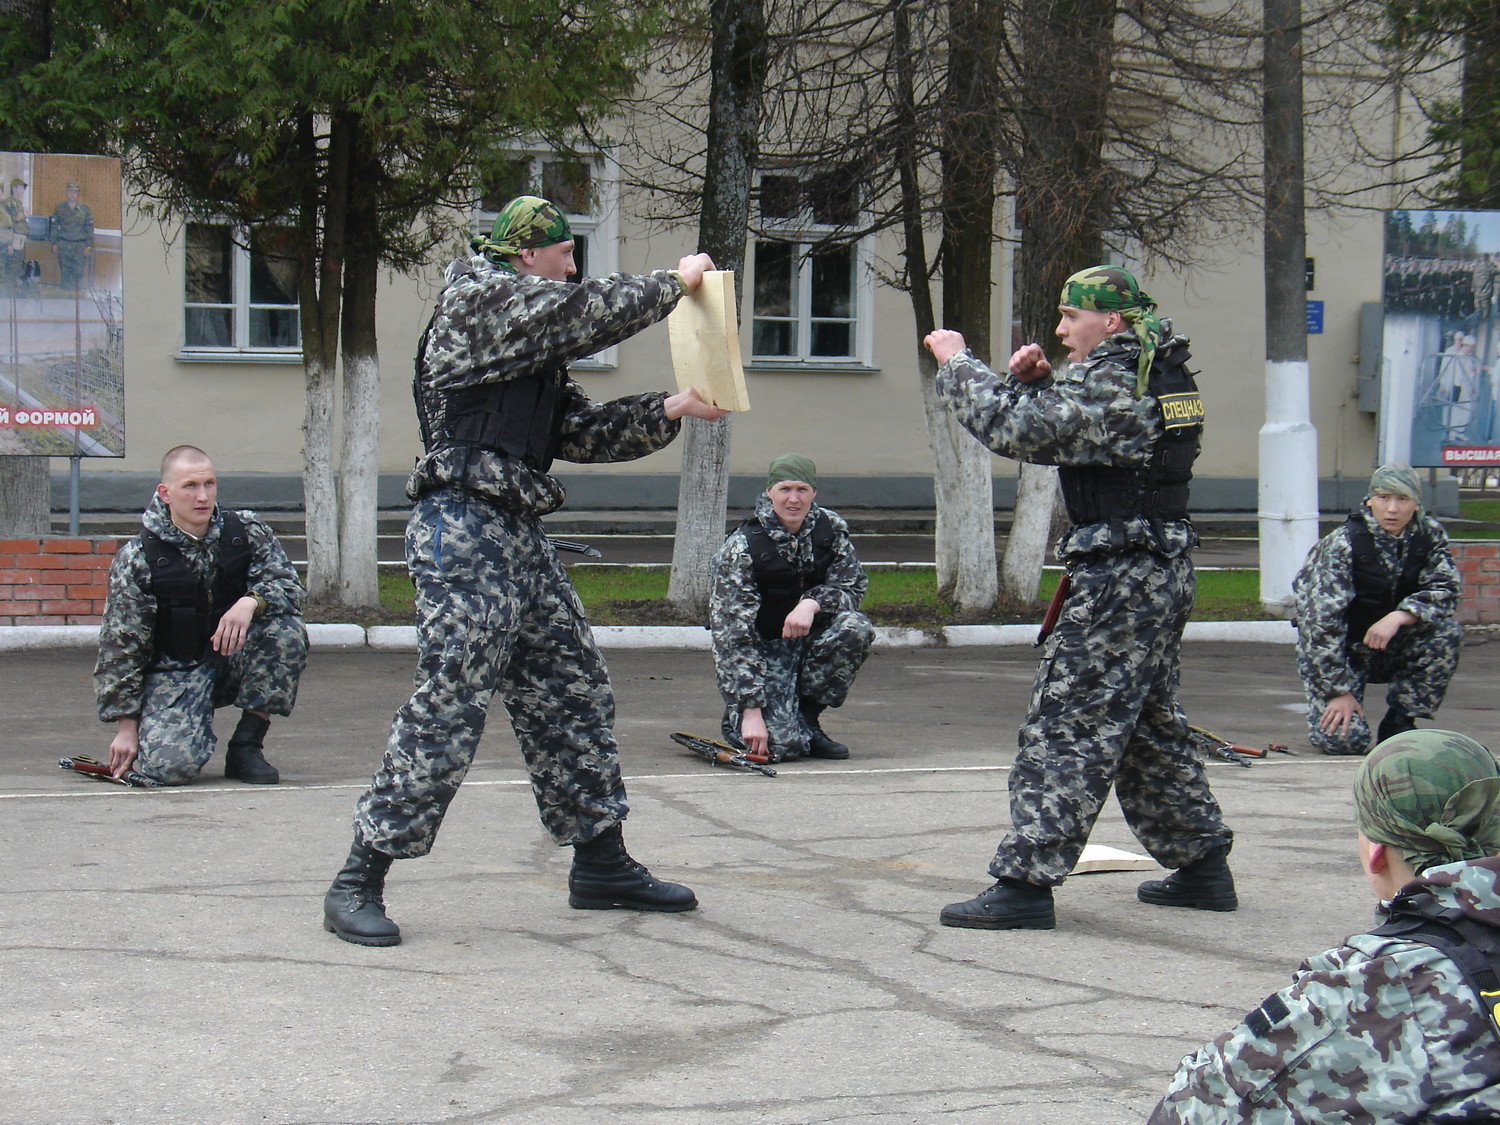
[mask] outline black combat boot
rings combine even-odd
[[[265,760],[263,742],[270,725],[269,720],[247,711],[242,716],[227,745],[225,761],[225,777],[251,784],[275,784],[279,782],[279,772]]]
[[[1056,928],[1052,888],[1003,877],[994,886],[972,899],[944,907],[940,914],[940,922],[946,926],[987,929],[1019,929],[1048,930]]]
[[[392,946],[401,941],[399,927],[385,915],[383,900],[384,879],[393,861],[391,856],[364,845],[356,839],[345,864],[324,896],[324,928],[347,942],[369,946]]]
[[[1144,903],[1222,912],[1236,911],[1238,904],[1234,881],[1227,862],[1228,845],[1213,850],[1162,879],[1143,882],[1138,888],[1138,900]]]
[[[811,734],[808,753],[808,757],[832,760],[848,759],[850,751],[847,746],[833,739],[822,730],[819,717],[826,707],[803,699],[800,703],[801,714]]]
[[[580,909],[605,909],[622,908],[646,911],[680,912],[694,910],[698,904],[695,894],[687,887],[658,880],[642,865],[630,857],[624,845],[621,826],[616,824],[594,838],[574,845],[574,857],[568,880],[570,906]]]
[[[1416,723],[1413,717],[1397,706],[1390,706],[1378,727],[1376,735],[1377,744],[1395,735],[1416,729]]]

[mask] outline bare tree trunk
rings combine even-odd
[[[0,456],[0,537],[43,537],[50,532],[50,462],[47,456]],[[51,4],[43,0],[12,0],[4,6],[6,16],[21,30],[18,40],[25,55],[15,61],[17,68],[47,59],[51,53]],[[82,149],[64,149],[61,151],[89,151]]]
[[[376,335],[377,259],[369,253],[359,253],[347,259],[343,295],[341,433],[339,488],[340,543],[338,601],[349,607],[378,607],[377,514],[380,373]]]
[[[50,462],[47,456],[2,456],[0,460],[0,538],[29,538],[46,536],[50,531]]]
[[[1259,434],[1259,482],[1260,600],[1266,611],[1290,616],[1293,579],[1303,560],[1318,540],[1317,433],[1310,420],[1310,375],[1307,344],[1306,313],[1301,0],[1264,0],[1264,183],[1265,187],[1264,268],[1266,307],[1266,417]]]
[[[333,466],[333,419],[337,367],[346,210],[343,206],[349,170],[348,130],[335,126],[330,132],[328,154],[329,197],[337,202],[328,204],[320,253],[316,253],[318,216],[323,213],[325,201],[314,181],[303,186],[303,205],[297,221],[303,256],[299,273],[299,297],[305,379],[304,452],[304,513],[308,564],[307,585],[312,602],[336,604],[340,595],[340,553],[338,505]],[[304,144],[315,144],[310,116],[299,125]]]
[[[1002,561],[1001,576],[1002,595],[1007,601],[1022,603],[1036,600],[1051,538],[1055,513],[1060,496],[1056,467],[1022,463],[1020,469],[1013,519]]]
[[[942,309],[944,326],[960,331],[975,354],[986,359],[990,356],[996,165],[994,128],[998,89],[998,56],[1002,19],[1000,6],[985,0],[949,0],[948,98],[952,116],[947,123],[942,147],[943,232],[941,250],[943,281]],[[936,531],[939,588],[961,615],[989,611],[998,595],[993,510],[991,453],[948,418],[938,423],[935,400],[928,406],[929,388],[924,387],[924,403],[935,460]],[[951,587],[945,582],[944,568],[951,568]]]
[[[1114,0],[1058,0],[1052,4],[1027,6],[1022,17],[1018,109],[1022,150],[1013,155],[1012,178],[1016,184],[1016,221],[1022,233],[1018,273],[1023,338],[1040,343],[1055,364],[1066,362],[1054,331],[1057,296],[1065,279],[1076,270],[1099,263],[1104,252],[1100,220],[1107,212],[1110,175],[1103,162],[1109,64],[1113,42]],[[1055,467],[1022,464],[1015,508],[1002,566],[1002,593],[1009,602],[1036,601],[1060,498]],[[1070,81],[1058,82],[1059,73],[1070,75]]]
[[[711,0],[710,11],[713,26],[712,71],[703,204],[698,245],[721,269],[733,270],[742,293],[751,182],[757,165],[761,99],[768,62],[768,45],[763,0]],[[711,559],[725,538],[731,417],[715,422],[686,419],[677,522],[668,597],[677,608],[701,618],[707,613],[711,579]]]

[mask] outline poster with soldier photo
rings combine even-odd
[[[0,455],[119,457],[125,453],[123,396],[122,199],[120,161],[101,156],[0,152],[0,346]]]
[[[1386,213],[1381,384],[1381,460],[1460,471],[1500,465],[1500,211],[1393,210]]]

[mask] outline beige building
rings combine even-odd
[[[201,445],[212,454],[237,503],[269,509],[299,504],[303,397],[294,286],[258,243],[209,222],[166,229],[128,208],[123,233],[125,332],[126,456],[81,461],[81,509],[133,511],[147,500],[161,452],[180,441]],[[917,342],[907,297],[877,282],[878,266],[894,259],[894,246],[871,239],[856,249],[808,259],[800,251],[820,230],[819,218],[782,191],[778,239],[755,242],[746,267],[741,336],[752,410],[733,419],[731,504],[747,504],[771,455],[797,450],[816,458],[827,502],[840,507],[922,507],[931,503],[931,466],[917,384]],[[1255,510],[1258,436],[1265,409],[1260,240],[1239,237],[1212,248],[1208,264],[1182,276],[1139,269],[1143,283],[1192,344],[1208,415],[1206,446],[1195,484],[1195,510]],[[1316,265],[1310,299],[1323,301],[1322,330],[1308,338],[1323,509],[1344,508],[1360,496],[1375,456],[1375,418],[1359,401],[1361,305],[1381,300],[1382,227],[1378,211],[1309,217],[1308,253]],[[402,483],[420,448],[410,394],[413,354],[446,264],[436,261],[419,277],[387,276],[379,297],[378,324],[383,387],[379,452],[382,508],[403,506]],[[602,161],[589,168],[571,206],[584,269],[594,273],[670,266],[695,247],[690,235],[645,234]],[[680,444],[623,466],[557,466],[571,493],[569,508],[669,508],[677,503]],[[574,371],[591,395],[601,399],[669,386],[671,372],[666,325],[658,325]],[[579,170],[537,155],[534,184],[558,198],[580,183]],[[1009,337],[1009,258],[999,263],[995,296],[996,352]],[[1010,506],[1014,463],[996,458],[997,507]],[[58,506],[67,507],[67,460],[53,460]],[[492,212],[478,212],[473,225],[487,229]]]

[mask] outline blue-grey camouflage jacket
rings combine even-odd
[[[451,391],[555,369],[618,343],[665,317],[676,305],[683,291],[675,271],[659,270],[643,275],[615,275],[564,282],[519,275],[477,256],[450,264],[423,352],[420,376],[436,391]],[[680,431],[680,421],[665,418],[661,391],[595,404],[571,377],[565,386],[560,458],[576,462],[624,461],[644,456],[669,444]],[[542,516],[563,506],[565,491],[554,478],[516,460],[489,451],[448,448],[430,452],[419,461],[406,485],[409,497],[455,484],[491,497],[508,509]]]
[[[110,566],[105,607],[100,628],[99,650],[93,675],[100,720],[107,722],[140,716],[144,682],[148,670],[189,668],[194,665],[157,656],[154,644],[156,604],[143,545],[138,536],[121,543]],[[252,545],[246,592],[264,602],[260,615],[300,615],[305,591],[290,561],[271,529],[251,511],[238,511]],[[173,525],[167,505],[155,495],[142,517],[143,526],[181,550],[196,574],[209,575],[216,563],[223,516],[217,506],[204,539],[196,540]]]
[[[1242,1023],[1184,1060],[1149,1125],[1233,1125],[1289,1125],[1314,1122],[1447,1123],[1500,1120],[1500,1044],[1459,966],[1428,945],[1363,933],[1303,963],[1290,987],[1271,996]],[[1489,926],[1500,928],[1500,857],[1430,868],[1417,882],[1429,888],[1440,901]]]
[[[726,703],[749,707],[765,707],[766,665],[756,621],[761,602],[745,532],[740,527],[730,534],[712,562],[713,578],[708,609],[718,687]],[[769,497],[763,493],[758,499],[754,518],[766,529],[778,552],[791,564],[809,566],[813,554],[812,533],[819,521],[828,521],[834,529],[833,556],[825,582],[808,590],[803,596],[818,601],[820,614],[860,609],[869,581],[854,551],[846,522],[834,511],[812,504],[798,533],[790,533],[775,514]]]
[[[964,427],[995,453],[1024,462],[1048,465],[1088,466],[1093,465],[1134,466],[1146,463],[1164,432],[1159,408],[1150,394],[1135,397],[1136,367],[1140,346],[1134,335],[1126,331],[1107,338],[1081,361],[1070,363],[1049,377],[1028,384],[991,369],[966,349],[949,359],[936,374],[936,394]],[[1143,517],[1125,520],[1125,545],[1149,545],[1171,557],[1195,546],[1197,537],[1188,521],[1163,521],[1159,537]],[[1068,530],[1057,547],[1060,559],[1111,549],[1111,528],[1107,521]],[[1187,346],[1187,338],[1173,335],[1169,320],[1163,320],[1160,351]]]
[[[1341,526],[1316,543],[1293,581],[1293,599],[1298,631],[1298,653],[1311,694],[1326,700],[1352,691],[1364,681],[1350,669],[1346,611],[1355,597],[1351,547],[1346,526]],[[1398,538],[1386,531],[1365,507],[1359,511],[1371,532],[1380,560],[1392,578],[1400,573],[1406,545],[1415,540],[1420,525],[1435,544],[1418,578],[1420,588],[1396,606],[1427,623],[1454,615],[1463,585],[1449,548],[1447,534],[1438,522],[1419,511]]]

